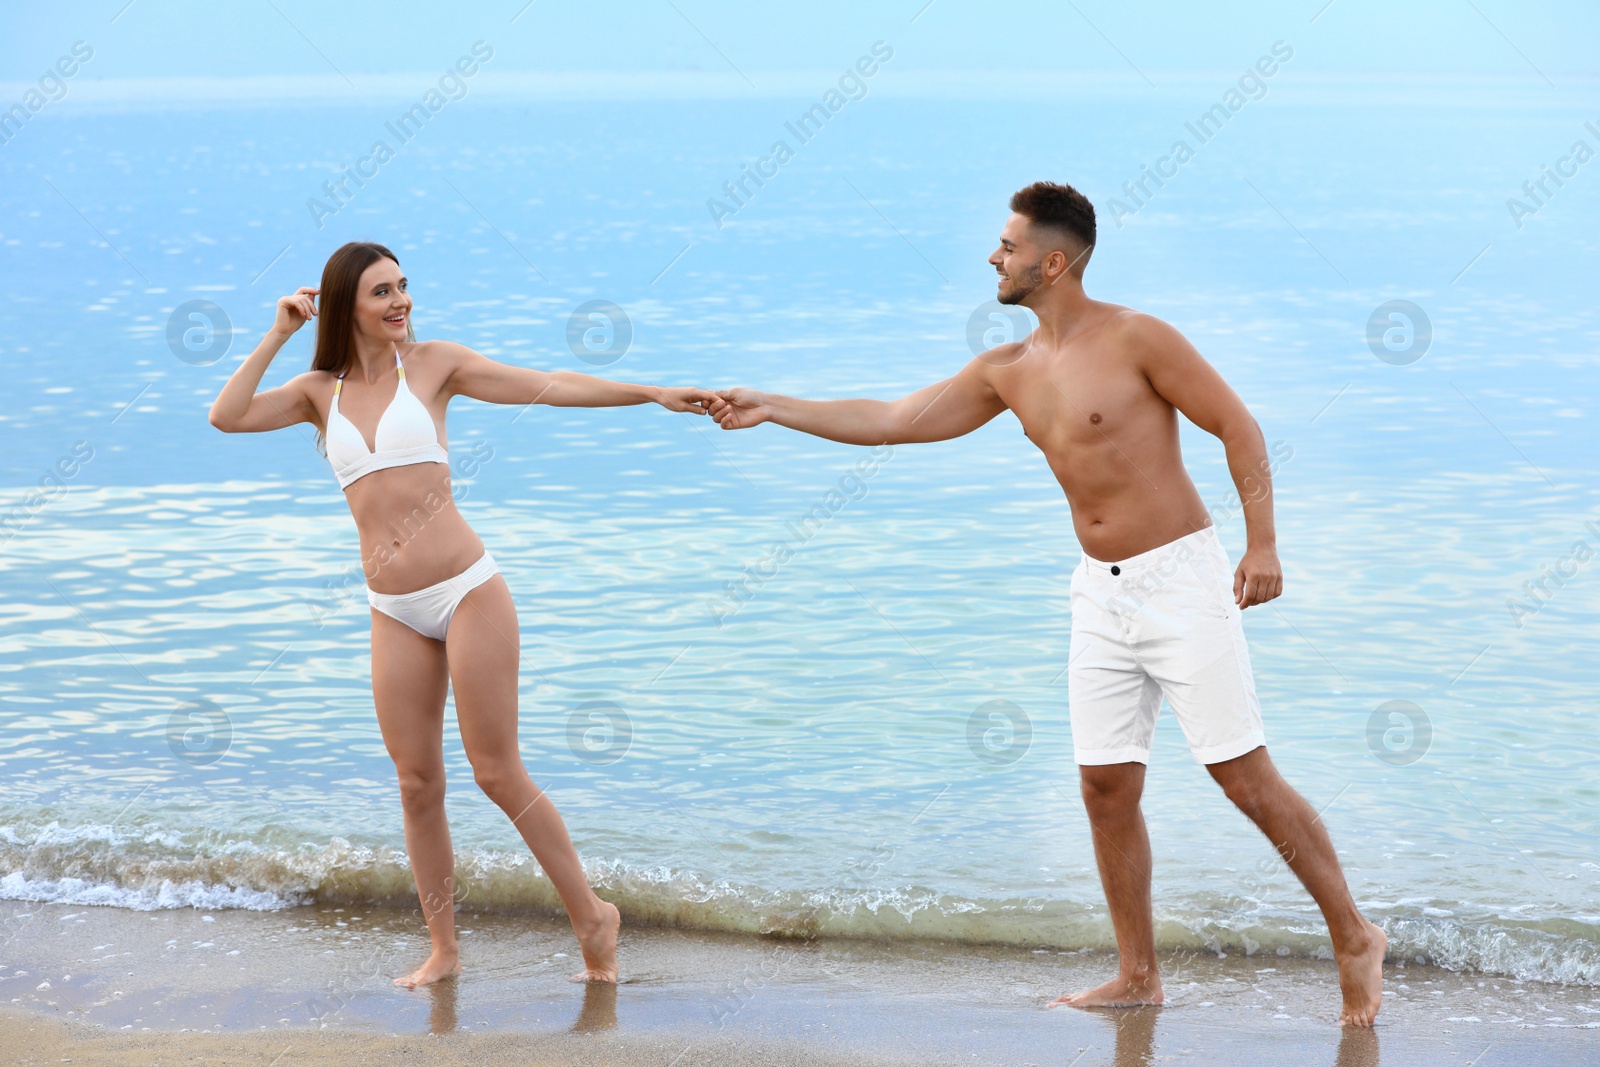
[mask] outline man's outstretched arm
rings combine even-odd
[[[986,376],[990,365],[977,358],[952,377],[893,401],[858,399],[815,401],[745,389],[719,390],[710,412],[724,429],[744,429],[767,421],[831,440],[857,445],[895,444],[947,440],[967,434],[988,422],[1007,407]]]

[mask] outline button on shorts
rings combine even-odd
[[[1171,705],[1197,763],[1208,764],[1236,758],[1266,743],[1239,607],[1233,601],[1232,566],[1213,527],[1208,527],[1128,559],[1106,562],[1084,555],[1070,579],[1071,625],[1068,698],[1075,759],[1082,766],[1147,761],[1163,695]]]

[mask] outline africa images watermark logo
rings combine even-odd
[[[1548,204],[1559,190],[1578,175],[1581,167],[1596,156],[1596,150],[1586,141],[1580,138],[1573,142],[1567,153],[1556,160],[1554,167],[1543,163],[1539,176],[1524,182],[1520,191],[1522,195],[1507,198],[1506,205],[1512,222],[1518,231],[1524,227],[1524,219],[1535,214]],[[1584,129],[1600,142],[1600,126],[1593,120],[1585,122]]]
[[[799,517],[784,522],[788,537],[771,543],[761,559],[742,568],[740,578],[724,581],[724,594],[713,594],[707,601],[707,607],[719,630],[726,619],[738,613],[756,594],[765,583],[776,577],[784,565],[809,543],[830,520],[847,505],[865,497],[868,492],[868,482],[894,454],[893,447],[885,443],[872,447],[868,455],[857,461],[820,500]]]
[[[463,55],[437,79],[436,86],[428,89],[420,100],[383,127],[396,143],[380,138],[373,143],[367,153],[351,165],[341,166],[339,177],[323,182],[322,190],[327,202],[314,196],[307,199],[307,207],[313,221],[321,231],[326,219],[339,213],[369,181],[377,176],[381,167],[394,159],[399,149],[412,140],[433,116],[442,111],[448,102],[464,100],[469,90],[467,81],[479,72],[480,66],[494,58],[494,49],[481,39],[472,44],[469,55]]]
[[[863,55],[837,79],[836,88],[827,89],[819,103],[814,104],[796,119],[783,124],[798,145],[804,145],[820,133],[824,126],[852,100],[863,100],[869,91],[867,83],[894,55],[894,49],[882,39],[871,45],[870,55]],[[781,167],[795,158],[796,150],[785,139],[777,139],[767,153],[756,160],[753,171],[750,164],[742,164],[740,175],[723,183],[722,190],[727,199],[708,198],[706,205],[713,221],[720,230],[726,220],[739,212],[768,181],[776,177]]]
[[[52,67],[43,72],[34,85],[25,91],[20,101],[0,113],[0,145],[7,144],[18,135],[33,115],[39,113],[50,103],[65,98],[68,92],[67,80],[75,76],[94,56],[94,48],[85,41],[79,40],[72,45],[70,54],[61,55]]]
[[[1199,148],[1220,134],[1227,122],[1250,102],[1264,99],[1268,92],[1267,79],[1272,78],[1294,55],[1294,48],[1280,39],[1272,44],[1269,55],[1263,55],[1237,79],[1235,85],[1224,92],[1220,100],[1183,127],[1194,140],[1193,146],[1186,136],[1174,141],[1167,154],[1160,157],[1151,165],[1141,165],[1141,177],[1123,182],[1122,192],[1132,204],[1114,197],[1107,200],[1106,206],[1117,228],[1122,228],[1124,221],[1148,204],[1158,190],[1180,173],[1180,168],[1194,158]]]
[[[1506,604],[1512,619],[1520,630],[1525,620],[1539,613],[1554,597],[1559,589],[1578,576],[1582,568],[1600,553],[1600,522],[1591,519],[1584,528],[1589,535],[1574,542],[1568,552],[1549,564],[1543,566],[1538,577],[1525,580],[1522,585],[1522,596],[1507,596]]]
[[[31,522],[42,508],[69,491],[68,483],[95,457],[95,449],[85,440],[78,440],[71,445],[70,452],[59,457],[53,466],[45,469],[36,486],[27,490],[19,501],[0,518],[0,545],[6,544]]]

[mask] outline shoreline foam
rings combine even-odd
[[[281,911],[310,906],[415,909],[415,887],[403,852],[343,840],[291,849],[264,847],[248,840],[192,840],[128,830],[80,826],[20,837],[13,826],[0,828],[0,900],[161,911],[182,908]],[[941,941],[960,946],[1003,946],[1060,950],[1107,949],[1115,944],[1102,902],[1044,898],[974,899],[919,886],[848,889],[776,890],[708,879],[692,871],[601,860],[586,864],[592,884],[634,921],[697,932],[894,941]],[[1600,921],[1582,916],[1501,915],[1484,909],[1442,916],[1430,901],[1357,901],[1391,936],[1390,957],[1470,974],[1600,987]],[[1310,899],[1269,909],[1248,897],[1215,896],[1173,900],[1170,894],[1156,901],[1156,946],[1163,951],[1329,960],[1332,952],[1325,928]],[[512,915],[560,915],[559,901],[543,873],[523,854],[457,849],[458,902],[476,911]]]

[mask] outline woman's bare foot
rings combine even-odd
[[[574,923],[585,965],[585,970],[571,976],[572,981],[595,981],[616,983],[618,977],[617,948],[620,925],[620,913],[614,905],[601,900],[599,919],[582,930]]]
[[[1146,972],[1119,973],[1117,977],[1097,987],[1062,996],[1049,1003],[1047,1007],[1065,1005],[1081,1008],[1112,1007],[1128,1007],[1140,1005],[1159,1005],[1163,1003],[1164,995],[1158,974],[1153,970]]]
[[[1366,922],[1369,936],[1365,944],[1339,956],[1338,965],[1343,1006],[1339,1021],[1340,1025],[1370,1027],[1381,1006],[1382,988],[1382,967],[1387,945],[1387,937],[1383,930],[1374,924]]]
[[[444,978],[459,975],[461,971],[458,949],[446,952],[436,949],[422,966],[405,976],[394,979],[394,984],[411,988],[431,984]]]

